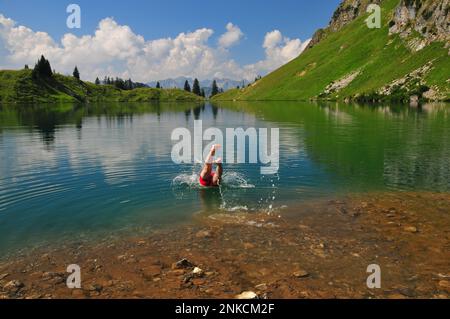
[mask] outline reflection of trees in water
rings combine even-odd
[[[211,105],[213,116],[214,120],[218,119],[217,118],[218,112],[218,107],[214,105]]]
[[[185,114],[186,122],[188,122],[191,115],[191,109],[189,109],[185,111]]]
[[[235,102],[231,103],[221,103],[217,106],[255,113],[257,117],[271,122],[278,123],[281,128],[281,139],[287,131],[290,138],[299,139],[298,145],[304,145],[308,158],[334,177],[335,181],[345,186],[366,188],[371,187],[383,188],[387,187],[402,188],[415,187],[450,191],[450,121],[449,117],[450,109],[448,104],[427,104],[420,107],[411,107],[403,105],[381,106],[332,103],[321,103],[317,104],[296,102]]]
[[[446,118],[447,110],[438,107],[432,108],[428,107],[428,112],[421,108],[410,108],[406,106],[380,107],[363,107],[336,106],[329,108],[323,108],[325,116],[320,133],[317,126],[312,128],[309,120],[305,121],[307,136],[313,135],[315,138],[305,138],[309,153],[334,173],[340,175],[344,175],[346,181],[354,181],[359,184],[371,186],[375,185],[404,189],[417,187],[438,190],[449,190],[450,170],[450,124]]]
[[[194,116],[194,120],[199,120],[201,116],[202,113],[206,113],[209,108],[211,108],[212,113],[214,120],[216,120],[218,113],[218,107],[214,106],[215,105],[208,104],[208,105],[204,103],[204,104],[198,106],[194,108],[186,110],[185,112],[186,122],[188,122],[191,115],[193,114]]]
[[[200,118],[200,116],[202,109],[201,107],[197,107],[193,109],[194,116],[195,120],[199,120]]]
[[[340,144],[340,149],[346,149],[351,156],[342,155],[336,158],[336,170],[347,167],[346,174],[359,174],[363,179],[369,171],[369,178],[374,178],[383,186],[403,189],[417,187],[438,190],[449,190],[450,170],[450,123],[444,119],[446,112],[438,112],[439,108],[426,112],[421,108],[414,109],[397,107],[388,108],[375,109],[382,116],[372,116],[371,119],[366,118],[367,110],[361,113],[350,113],[354,120],[360,123],[356,127],[334,126],[332,120],[328,127],[330,136],[351,136],[347,139],[339,138],[331,138],[328,145],[333,150],[333,143]],[[341,151],[335,148],[336,153]]]

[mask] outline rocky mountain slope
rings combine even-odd
[[[287,100],[318,99],[376,101],[386,100],[408,102],[422,100],[450,100],[450,94],[450,50],[450,0],[344,0],[336,10],[327,27],[316,32],[308,49],[297,58],[248,87],[240,90],[231,90],[214,98],[217,100]],[[370,13],[365,12],[370,3],[380,4],[381,10],[381,28],[368,29],[366,21]]]

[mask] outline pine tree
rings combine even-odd
[[[158,89],[161,89],[161,86],[159,80],[156,85],[157,90]]]
[[[125,83],[125,89],[130,90],[132,90],[134,85],[133,84],[132,80],[130,79],[132,78],[128,79]]]
[[[97,77],[95,81],[96,86],[97,85],[100,85],[100,81],[98,77]]]
[[[214,80],[212,84],[212,89],[211,96],[214,96],[218,94],[219,92],[219,88],[218,88],[216,80]]]
[[[28,64],[25,64],[25,68],[24,66],[25,70],[26,70],[30,69],[29,68]]]
[[[49,61],[45,59],[44,63],[43,70],[45,76],[50,77],[53,75],[51,66]]]
[[[197,94],[195,95],[201,96],[201,90],[199,82],[197,78],[194,81],[192,89],[192,93]]]
[[[184,90],[188,92],[191,92],[191,88],[189,84],[188,80],[186,80],[184,86]]]
[[[32,74],[33,78],[39,78],[37,77],[44,78],[48,78],[52,76],[52,70],[49,61],[45,59],[45,58],[42,54],[41,57],[36,64],[33,70]]]
[[[80,74],[76,65],[73,72],[73,76],[77,79],[79,80],[80,78]]]
[[[202,87],[201,92],[201,96],[205,98],[206,97],[204,89]]]

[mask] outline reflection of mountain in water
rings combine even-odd
[[[368,106],[329,104],[316,105],[307,103],[289,102],[241,102],[237,103],[222,103],[218,105],[234,109],[240,109],[257,114],[258,118],[277,123],[282,127],[287,126],[284,130],[301,141],[298,145],[303,145],[310,159],[335,176],[337,182],[348,187],[360,189],[387,188],[404,189],[422,187],[431,190],[450,190],[450,113],[449,106],[444,104],[429,104],[419,108],[413,108],[406,106]]]

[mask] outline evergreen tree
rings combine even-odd
[[[76,79],[80,80],[80,74],[76,65],[73,72],[73,75]]]
[[[214,80],[212,84],[212,89],[211,96],[214,96],[218,94],[219,92],[219,88],[218,88],[216,80]]]
[[[184,90],[188,92],[191,92],[191,88],[189,84],[188,80],[186,80],[184,86]]]
[[[159,80],[156,85],[157,90],[158,89],[161,89],[161,86]]]
[[[100,85],[101,84],[99,78],[97,77],[95,81],[96,86],[97,85]]]
[[[52,76],[52,70],[49,61],[45,59],[45,58],[42,54],[41,57],[36,64],[33,70],[33,78],[41,77],[42,78],[48,78]]]
[[[202,87],[201,92],[201,96],[205,98],[206,96],[204,89]]]
[[[195,95],[201,96],[201,90],[199,82],[197,78],[194,81],[192,89],[192,93],[197,94]]]
[[[124,86],[126,90],[132,90],[134,88],[134,84],[131,79],[129,79],[126,81],[125,82]]]
[[[25,64],[25,68],[24,66],[25,70],[26,70],[30,69],[29,68],[28,64]]]

